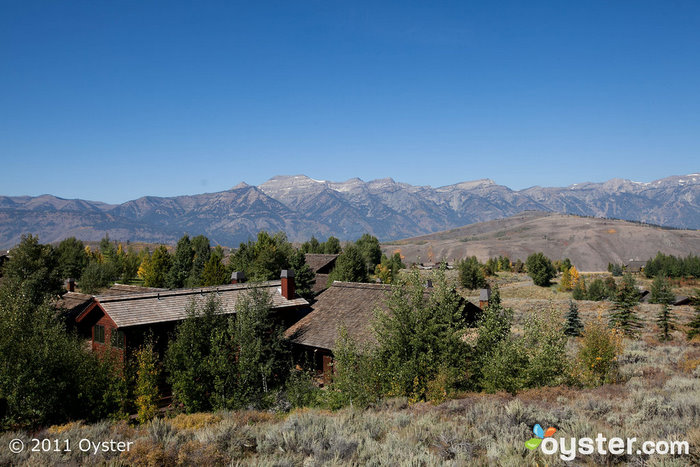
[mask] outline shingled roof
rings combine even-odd
[[[317,273],[330,265],[336,260],[339,255],[337,254],[316,254],[306,253],[305,256],[305,261],[313,271]],[[330,270],[322,272],[328,273]]]
[[[159,292],[168,290],[169,289],[161,288],[147,287],[136,285],[131,285],[115,283],[105,291],[99,295],[103,296],[110,295],[110,296],[117,295],[137,294],[142,293],[155,292]]]
[[[281,295],[281,284],[279,280],[260,283],[235,284],[191,289],[184,289],[136,294],[114,295],[101,295],[95,297],[96,304],[112,319],[118,328],[184,320],[187,316],[187,309],[193,300],[198,304],[202,303],[212,294],[216,294],[220,300],[224,314],[235,313],[235,305],[241,294],[254,287],[261,287],[267,289],[271,296],[274,309],[284,309],[309,305],[307,301],[302,298],[288,300]]]
[[[65,314],[69,319],[73,319],[82,312],[92,303],[94,299],[92,295],[74,292],[67,292],[56,301],[56,306],[66,311]]]
[[[313,306],[313,311],[285,331],[285,335],[293,342],[300,345],[331,350],[334,348],[340,328],[344,327],[351,338],[360,344],[372,344],[377,342],[371,326],[374,317],[374,309],[386,309],[386,302],[391,290],[390,285],[344,282],[336,281],[325,291],[320,294]]]

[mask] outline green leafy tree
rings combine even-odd
[[[373,272],[381,260],[381,251],[379,242],[377,238],[369,234],[363,234],[356,242],[356,246],[362,256],[366,266],[367,273]]]
[[[397,252],[390,258],[383,254],[380,262],[375,269],[375,275],[379,278],[382,283],[389,284],[394,283],[398,278],[399,271],[405,267],[405,265],[402,261],[400,253]]]
[[[166,281],[172,262],[171,256],[164,245],[160,245],[155,250],[145,265],[141,264],[144,269],[143,273],[144,285],[147,287],[164,287],[167,285]]]
[[[498,265],[498,260],[495,258],[489,258],[486,262],[483,267],[483,270],[486,276],[493,276],[497,274],[499,263]]]
[[[304,242],[300,248],[301,252],[305,254],[309,253],[313,254],[317,254],[324,253],[323,247],[316,237],[312,236],[310,240],[306,242]]]
[[[550,285],[550,280],[556,276],[556,270],[550,260],[542,252],[532,254],[527,258],[526,265],[528,275],[532,278],[535,285],[545,287]]]
[[[116,263],[117,259],[117,249],[114,243],[110,239],[108,233],[101,240],[99,246],[99,250],[104,262],[109,262]]]
[[[346,327],[338,329],[339,335],[333,350],[333,374],[329,394],[326,398],[330,408],[338,408],[348,405],[363,408],[378,400],[384,393],[382,388],[388,384],[383,380],[388,375],[379,368],[380,363],[375,354],[375,350],[366,346],[362,348],[348,335]]]
[[[582,278],[578,279],[572,289],[572,298],[576,300],[584,300],[588,299],[588,295],[585,282]]]
[[[120,280],[126,283],[130,282],[137,277],[139,267],[141,263],[142,259],[133,246],[129,245],[125,253],[121,248],[118,251],[119,262],[121,266],[121,276]]]
[[[476,255],[459,262],[457,266],[459,273],[459,282],[461,286],[470,289],[478,289],[486,286],[486,281],[482,265],[477,260]]]
[[[204,303],[199,304],[193,300],[187,308],[187,318],[179,324],[175,330],[174,338],[170,340],[165,357],[165,366],[168,375],[167,379],[172,388],[173,396],[177,402],[183,405],[185,410],[190,413],[211,410],[212,406],[211,396],[215,391],[216,380],[212,375],[210,359],[212,355],[212,337],[220,330],[226,328],[227,321],[222,312],[221,304],[214,294],[210,294]]]
[[[587,297],[588,300],[599,301],[605,300],[608,296],[608,293],[605,284],[601,278],[595,278],[590,284],[588,288]]]
[[[230,282],[230,273],[228,268],[223,263],[223,249],[218,245],[212,252],[208,261],[205,265],[204,270],[202,271],[201,280],[203,286],[213,286],[226,284]]]
[[[502,390],[514,395],[525,386],[525,370],[528,364],[526,354],[522,346],[523,342],[509,334],[502,339],[498,341],[488,354],[487,365],[483,367],[481,371],[480,384],[482,389],[489,393],[493,393]]]
[[[19,244],[10,251],[10,260],[3,266],[3,278],[2,287],[18,288],[29,303],[37,305],[41,304],[47,296],[55,296],[62,291],[62,280],[57,257],[55,250],[49,245],[40,244],[37,236],[23,235]]]
[[[337,258],[334,269],[329,275],[328,283],[331,284],[335,281],[364,282],[368,282],[368,276],[365,261],[359,249],[354,245],[348,245],[342,253]]]
[[[295,286],[296,294],[308,300],[312,299],[314,295],[312,288],[315,282],[316,273],[306,264],[304,253],[299,250],[293,253],[290,262],[290,266],[295,272]]]
[[[565,315],[565,319],[564,334],[570,336],[580,336],[582,331],[584,327],[580,319],[578,309],[578,305],[574,301],[570,300],[569,303],[569,310]]]
[[[195,252],[194,251],[189,236],[185,234],[178,242],[176,248],[172,263],[167,276],[166,283],[168,288],[175,289],[184,287],[185,284],[192,271]]]
[[[560,261],[557,270],[562,273],[567,270],[571,269],[572,265],[571,261],[569,258],[565,258],[565,259]]]
[[[231,406],[236,407],[243,407],[251,404],[262,408],[265,404],[264,398],[272,388],[279,386],[289,364],[288,351],[283,342],[283,328],[271,317],[272,300],[267,291],[261,288],[252,288],[237,301],[235,319],[229,319],[230,333],[236,348],[236,400]]]
[[[596,386],[616,382],[619,375],[618,357],[623,353],[623,336],[619,329],[610,329],[599,314],[597,319],[590,323],[585,327],[577,354],[576,361],[578,379],[584,386]]]
[[[285,234],[280,232],[273,236],[262,230],[258,235],[256,240],[240,244],[239,248],[230,257],[230,264],[233,271],[242,271],[252,281],[265,281],[279,279],[281,270],[290,268],[292,258],[295,252],[294,248],[287,238]]]
[[[114,386],[117,373],[112,366],[112,360],[108,358],[101,359],[85,348],[83,340],[67,331],[59,319],[48,298],[40,303],[32,302],[36,296],[46,296],[47,290],[28,292],[28,284],[4,284],[0,292],[0,354],[2,362],[0,366],[0,397],[7,409],[0,417],[0,427],[35,427],[78,419],[94,420],[106,417],[116,409],[118,402],[110,397],[110,388]]]
[[[79,278],[82,274],[83,269],[87,266],[88,258],[83,242],[73,237],[69,237],[60,242],[56,249],[57,258],[61,276],[62,279],[72,278],[75,279]]]
[[[481,388],[489,388],[494,389],[504,383],[493,382],[500,379],[499,373],[489,373],[489,366],[493,364],[501,368],[505,367],[497,362],[512,356],[514,342],[503,342],[511,339],[511,328],[513,317],[512,309],[502,307],[499,290],[496,286],[492,292],[488,304],[484,309],[477,324],[478,336],[474,349],[474,358],[472,359],[470,371],[473,381]],[[507,384],[510,388],[520,376],[514,375],[515,379],[509,379]]]
[[[339,254],[342,250],[340,242],[336,237],[330,236],[323,244],[323,249],[322,253],[329,254]]]
[[[617,290],[610,313],[609,322],[610,326],[619,330],[629,336],[637,336],[642,325],[641,321],[636,312],[636,307],[639,302],[639,293],[634,279],[630,274],[626,274],[623,278]]]
[[[189,287],[199,286],[203,284],[202,277],[203,270],[211,255],[211,249],[209,239],[203,235],[199,235],[191,239],[191,247],[193,251],[192,268],[188,277],[186,284]]]
[[[394,286],[386,304],[387,310],[377,312],[374,328],[378,343],[376,358],[378,366],[387,377],[384,381],[384,392],[396,396],[406,396],[413,400],[426,400],[430,382],[436,378],[440,369],[434,362],[439,361],[449,372],[447,387],[452,388],[466,388],[466,368],[469,349],[463,338],[466,327],[464,319],[464,304],[457,292],[447,283],[443,270],[435,273],[432,293],[427,293],[416,270],[407,278],[403,278]]]
[[[157,414],[160,397],[159,389],[158,385],[160,373],[160,366],[157,355],[152,341],[148,341],[137,351],[135,357],[137,365],[136,376],[136,383],[134,393],[136,401],[137,413],[138,421],[143,424],[154,418]]]
[[[672,291],[669,281],[664,277],[660,275],[653,280],[651,291],[650,303],[659,304],[661,305],[659,313],[657,316],[657,324],[660,330],[660,340],[665,341],[672,340],[671,332],[675,327],[675,320],[671,312],[671,306],[675,300],[675,296]]]
[[[82,292],[90,294],[96,294],[102,289],[108,286],[112,278],[112,271],[109,265],[92,260],[83,271],[78,283]]]

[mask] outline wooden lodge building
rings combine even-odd
[[[332,373],[333,351],[341,329],[345,329],[349,337],[361,347],[368,345],[377,345],[372,326],[375,310],[387,310],[386,304],[392,290],[391,285],[381,284],[346,282],[336,281],[319,295],[312,307],[312,311],[286,330],[285,335],[296,349],[297,357],[300,361],[309,363],[319,373],[324,374],[324,382]],[[464,299],[464,315],[468,323],[475,323],[481,308]],[[428,282],[425,293],[431,294],[432,284]]]
[[[235,314],[237,299],[248,290],[258,287],[266,288],[272,299],[272,312],[280,324],[286,329],[285,336],[291,342],[297,362],[309,366],[325,378],[332,374],[333,351],[341,328],[346,329],[349,336],[360,346],[377,344],[372,327],[375,310],[387,310],[386,304],[392,289],[391,285],[371,283],[335,282],[320,293],[313,305],[295,294],[294,275],[292,270],[284,270],[279,280],[259,283],[246,283],[242,272],[232,273],[232,284],[210,287],[171,290],[117,285],[96,296],[74,292],[72,284],[66,284],[69,291],[58,301],[66,316],[95,352],[101,352],[110,349],[123,358],[142,345],[147,335],[153,335],[158,352],[163,352],[167,346],[169,334],[188,316],[187,311],[193,302],[200,306],[214,293],[220,301],[224,314]],[[473,324],[481,311],[480,307],[464,299],[466,321]],[[427,282],[425,292],[431,294],[432,284]],[[482,293],[481,300],[488,300],[488,293]],[[325,265],[335,262],[333,257]]]
[[[293,272],[283,270],[281,280],[258,283],[240,283],[211,287],[204,287],[191,289],[161,290],[136,293],[106,294],[95,296],[86,304],[78,305],[83,308],[74,319],[78,332],[90,341],[92,349],[99,352],[109,348],[120,353],[122,358],[141,345],[150,333],[154,336],[158,350],[163,350],[167,345],[168,334],[173,330],[177,324],[187,318],[187,311],[193,302],[198,305],[203,304],[214,293],[220,301],[224,314],[235,314],[237,300],[241,294],[253,288],[261,287],[267,289],[272,299],[273,311],[281,323],[286,327],[297,321],[309,311],[307,301],[300,297],[295,296]]]

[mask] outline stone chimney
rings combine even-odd
[[[295,275],[293,269],[287,269],[281,271],[281,293],[287,300],[291,300],[295,298],[295,281],[294,279]]]
[[[491,289],[487,287],[487,288],[480,289],[479,304],[479,308],[484,309],[488,304],[489,300],[491,296]]]
[[[71,278],[67,278],[65,282],[65,287],[68,292],[74,292],[75,290],[75,280]]]
[[[240,271],[237,271],[232,273],[231,278],[231,284],[237,284],[244,283],[245,281],[245,276],[244,272]]]

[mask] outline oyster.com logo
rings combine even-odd
[[[557,431],[556,428],[550,427],[545,431],[540,424],[535,424],[533,428],[533,432],[536,437],[530,439],[525,442],[525,446],[530,450],[534,450],[538,448],[544,438],[551,437]]]

